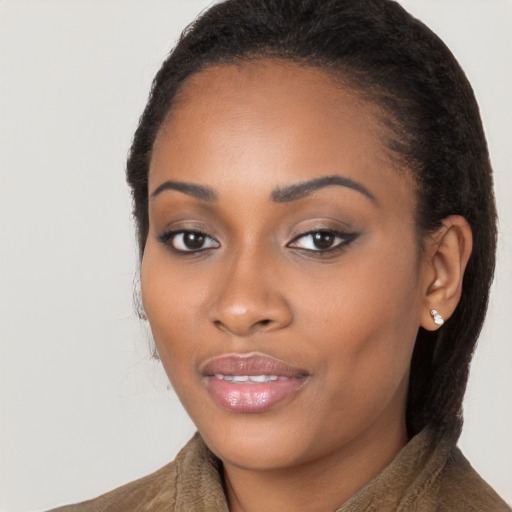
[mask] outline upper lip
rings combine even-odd
[[[201,373],[208,376],[212,376],[217,374],[228,375],[245,375],[249,376],[264,375],[273,375],[293,378],[294,377],[303,377],[309,373],[301,368],[291,366],[276,358],[267,355],[252,353],[254,354],[233,354],[225,355],[208,360],[200,368]]]

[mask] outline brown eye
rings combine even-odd
[[[205,240],[205,236],[200,233],[189,232],[191,233],[184,233],[182,236],[182,242],[185,247],[190,250],[196,250],[202,248]]]
[[[179,252],[196,252],[208,249],[220,247],[220,244],[215,240],[204,233],[197,231],[178,231],[166,234],[162,239],[163,242],[171,245],[173,249]]]
[[[311,235],[313,243],[315,247],[321,250],[328,249],[332,247],[335,241],[336,237],[332,233],[324,232],[318,232]]]
[[[318,230],[305,233],[296,237],[288,246],[292,248],[296,248],[316,252],[326,252],[340,248],[346,245],[356,238],[357,235],[353,234],[349,234],[341,232],[329,230]]]

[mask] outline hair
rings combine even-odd
[[[436,35],[392,0],[227,0],[210,8],[185,30],[155,77],[148,102],[136,131],[127,162],[127,179],[132,191],[141,258],[148,232],[148,174],[153,145],[158,131],[173,105],[181,85],[192,75],[211,66],[273,58],[323,69],[354,89],[384,112],[389,134],[388,147],[414,178],[417,190],[416,222],[420,234],[426,235],[440,226],[443,219],[451,215],[464,215],[473,231],[474,248],[465,273],[461,299],[452,317],[441,329],[434,331],[419,329],[412,358],[406,418],[409,436],[427,428],[435,440],[457,441],[462,427],[462,402],[467,382],[470,361],[484,320],[495,263],[496,235],[496,215],[490,162],[478,106],[469,82],[453,55]]]

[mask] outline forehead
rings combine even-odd
[[[215,97],[220,102],[237,102],[241,100],[248,105],[264,106],[263,98],[267,98],[267,105],[273,104],[276,98],[287,103],[306,99],[318,108],[325,102],[318,102],[321,97],[328,103],[335,101],[340,92],[348,94],[348,87],[342,85],[342,79],[336,80],[333,74],[328,73],[320,67],[277,59],[260,59],[253,61],[243,61],[212,66],[190,76],[181,87],[174,102],[175,107],[210,96],[209,102]],[[354,89],[351,94],[351,101],[361,103]]]
[[[221,122],[228,119],[233,131],[242,125],[253,128],[259,127],[265,132],[277,127],[287,125],[288,132],[296,134],[307,129],[312,133],[329,138],[344,136],[344,127],[350,128],[351,132],[367,135],[371,132],[377,139],[383,130],[378,120],[378,108],[373,104],[364,101],[353,88],[349,89],[338,79],[319,68],[275,59],[262,59],[256,61],[214,66],[190,76],[180,88],[174,100],[173,105],[160,132],[180,126],[180,130],[196,121],[215,121],[219,129],[228,129]],[[336,134],[331,131],[332,125],[336,125]]]
[[[380,120],[378,107],[362,99],[354,89],[349,88],[321,69],[277,60],[261,60],[253,62],[214,66],[191,76],[182,86],[155,142],[149,177],[150,190],[166,179],[221,185],[238,179],[250,184],[255,192],[263,183],[269,188],[330,174],[337,174],[378,186],[385,178],[394,182],[398,177],[410,192],[411,186],[398,172],[385,144],[387,133]]]

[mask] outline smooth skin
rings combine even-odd
[[[389,156],[377,106],[362,101],[355,92],[342,87],[321,70],[275,60],[262,60],[250,63],[212,67],[188,78],[155,141],[149,176],[149,208],[150,228],[141,269],[143,303],[161,359],[175,391],[209,447],[223,461],[228,499],[231,511],[333,511],[378,474],[407,442],[405,409],[411,357],[418,328],[437,329],[429,313],[433,307],[447,320],[458,303],[464,269],[471,251],[471,231],[463,217],[448,217],[436,233],[424,238],[422,248],[414,217],[416,201],[414,183],[409,172]],[[220,406],[210,397],[201,367],[212,358],[224,355],[254,353],[269,355],[308,373],[299,390],[267,411],[256,414],[235,413]],[[304,182],[314,183],[299,194],[283,193]],[[338,183],[320,179],[336,176]]]

